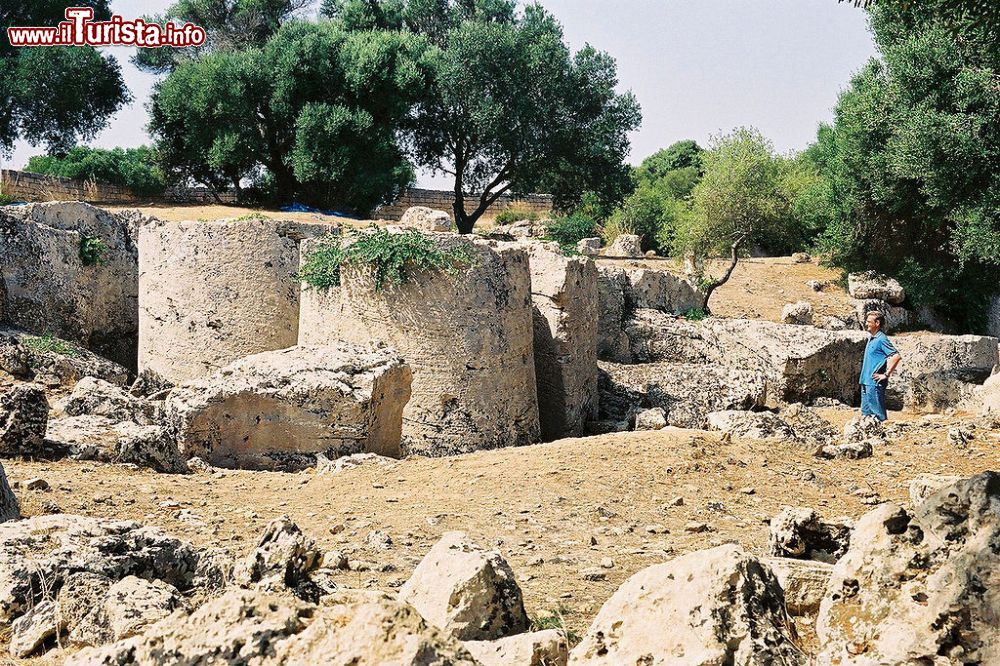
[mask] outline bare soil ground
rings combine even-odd
[[[370,563],[369,570],[342,572],[344,586],[392,589],[402,584],[422,557],[445,531],[464,530],[484,546],[498,548],[511,564],[524,591],[529,614],[535,617],[561,612],[570,631],[583,633],[599,608],[626,578],[640,569],[684,553],[733,541],[759,554],[766,552],[767,520],[785,505],[810,506],[827,516],[859,517],[881,500],[906,501],[908,481],[921,473],[970,474],[999,466],[1000,433],[978,430],[968,449],[958,450],[948,442],[947,431],[963,418],[892,413],[891,420],[903,424],[904,434],[866,461],[823,461],[792,445],[756,440],[723,441],[719,433],[674,429],[565,440],[549,444],[484,452],[447,459],[410,458],[386,467],[366,466],[331,475],[233,471],[177,476],[94,463],[3,461],[11,480],[46,479],[53,490],[45,492],[18,491],[25,515],[42,513],[42,501],[53,501],[66,513],[142,521],[200,545],[229,547],[235,554],[248,552],[268,521],[286,514],[326,549],[343,550],[352,561]],[[368,546],[364,538],[375,529],[389,534],[393,543],[389,550]],[[850,409],[828,410],[820,413],[840,427],[855,413]]]

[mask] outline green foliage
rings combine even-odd
[[[341,269],[345,266],[370,269],[377,291],[384,289],[386,285],[400,286],[409,282],[420,273],[428,271],[442,271],[454,273],[471,261],[469,254],[461,248],[441,249],[431,237],[411,230],[393,234],[380,226],[363,230],[350,230],[348,243],[335,238],[322,243],[305,261],[299,275],[300,279],[310,286],[319,289],[327,289],[340,284]]]
[[[595,237],[598,233],[598,226],[595,220],[579,213],[564,217],[558,217],[551,220],[546,224],[546,239],[557,242],[564,253],[572,255],[577,253],[576,246],[580,240]]]
[[[494,219],[495,224],[500,225],[506,225],[523,220],[527,220],[533,222],[538,220],[538,215],[533,211],[512,207],[497,214]]]
[[[530,619],[531,627],[531,631],[541,631],[553,629],[557,630],[563,633],[570,648],[578,644],[582,638],[579,634],[567,629],[565,625],[565,616],[573,612],[561,604],[557,608],[551,609],[545,614],[534,617]]]
[[[603,226],[602,234],[606,245],[610,245],[620,234],[633,234],[641,236],[643,250],[655,249],[660,255],[669,255],[674,251],[675,232],[680,220],[686,213],[686,204],[672,196],[671,192],[659,186],[662,181],[650,183],[640,183],[636,189],[611,216]]]
[[[685,311],[682,315],[684,318],[690,321],[702,321],[709,318],[711,316],[709,312],[702,308],[692,308]]]
[[[346,206],[364,214],[411,184],[415,176],[397,140],[398,130],[414,103],[424,95],[429,83],[426,41],[411,35],[386,32],[346,32],[333,22],[314,23],[292,21],[283,25],[262,47],[239,51],[219,51],[179,66],[156,88],[152,99],[150,128],[156,137],[164,168],[172,182],[192,179],[217,189],[235,188],[239,193],[244,180],[255,182],[254,198],[285,202],[294,199],[322,207]]]
[[[16,48],[11,46],[4,29],[0,34],[0,157],[10,155],[16,140],[23,139],[34,145],[45,144],[51,152],[67,150],[80,139],[91,139],[105,127],[109,118],[131,100],[118,63],[113,56],[105,55],[91,47]],[[66,3],[53,0],[34,0],[30,2],[3,2],[0,6],[0,26],[53,26],[63,19]],[[110,18],[109,0],[82,0],[72,6],[88,6],[95,9],[95,21]]]
[[[671,187],[678,187],[684,194],[675,194],[679,199],[688,194],[693,187],[693,183],[684,191],[683,183],[689,180],[696,182],[701,173],[703,149],[693,140],[685,140],[676,142],[667,148],[661,150],[646,158],[635,171],[634,176],[638,183],[652,184],[663,178],[671,175],[675,182]],[[680,171],[683,175],[675,173]]]
[[[585,191],[595,191],[605,205],[612,205],[630,189],[626,158],[629,148],[628,134],[640,124],[639,105],[630,93],[618,94],[616,64],[611,57],[588,46],[573,54],[557,21],[536,3],[519,10],[513,0],[333,0],[324,4],[324,11],[348,29],[365,34],[377,34],[399,29],[425,38],[435,46],[428,53],[432,84],[415,108],[406,134],[411,156],[419,166],[455,177],[455,192],[475,192],[475,211],[457,216],[458,231],[468,234],[491,203],[505,192],[551,191],[560,209],[572,209]],[[464,195],[456,195],[457,210],[464,210]]]
[[[84,146],[76,146],[63,156],[41,155],[31,157],[24,170],[30,172],[76,179],[89,180],[126,186],[139,194],[153,194],[160,193],[165,189],[166,183],[163,173],[157,165],[155,151],[150,147],[103,149]]]
[[[24,338],[23,343],[26,348],[37,353],[53,353],[68,357],[75,357],[79,355],[78,351],[68,343],[50,334],[46,334],[42,336],[31,336]]]
[[[14,199],[11,195],[0,193],[0,206],[8,205],[14,201]]]
[[[79,256],[81,261],[84,266],[102,265],[106,263],[106,259],[107,245],[101,238],[81,233],[79,243]]]
[[[982,10],[978,3],[963,3],[961,9],[948,0],[930,0],[921,3],[879,2],[871,9],[871,24],[882,58],[873,60],[854,78],[837,103],[834,125],[820,128],[816,144],[807,152],[825,179],[825,189],[817,192],[828,220],[820,243],[834,263],[849,270],[875,269],[897,276],[916,302],[942,307],[967,330],[983,330],[986,298],[997,291],[997,272],[1000,265],[1000,174],[995,166],[1000,162],[1000,44],[989,20],[970,20]]]

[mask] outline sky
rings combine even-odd
[[[631,163],[638,164],[645,157],[677,140],[693,139],[706,146],[711,137],[744,125],[757,127],[782,153],[804,149],[815,138],[818,123],[830,121],[838,95],[875,51],[863,11],[835,0],[540,0],[562,22],[570,47],[578,49],[588,43],[617,59],[621,91],[632,90],[642,106],[643,124],[632,136]],[[117,57],[135,101],[116,115],[105,130],[88,144],[101,147],[135,146],[151,142],[144,128],[149,119],[145,107],[158,76],[141,73],[127,61],[134,49],[119,47],[104,49]],[[144,0],[138,10],[136,0],[112,0],[112,11],[127,18],[162,12],[173,0]],[[3,160],[4,168],[18,168],[44,149],[19,142],[11,159]],[[442,177],[420,172],[417,186],[443,188],[450,184]]]

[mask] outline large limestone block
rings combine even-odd
[[[832,574],[833,565],[821,562],[787,558],[773,557],[762,560],[774,573],[784,593],[786,607],[789,613],[796,616],[812,615],[817,614]]]
[[[656,666],[683,664],[687,666],[711,666],[730,664],[734,666],[805,665],[809,661],[795,644],[794,631],[790,626],[780,585],[770,569],[735,545],[725,545],[710,550],[695,552],[666,563],[646,568],[627,580],[603,606],[582,641],[571,652],[569,664],[576,666],[637,664]]]
[[[890,334],[912,327],[916,318],[911,311],[899,306],[892,305],[883,300],[873,299],[852,299],[855,310],[856,327],[865,330],[868,312],[879,312],[884,316],[886,332]]]
[[[439,232],[448,232],[453,230],[453,225],[450,216],[446,212],[422,206],[416,206],[408,209],[403,215],[399,223],[400,226],[407,227],[412,227],[422,231]]]
[[[520,590],[509,566],[497,551],[483,551],[462,532],[451,532],[445,534],[417,566],[411,577],[400,589],[399,599],[413,605],[428,622],[460,640],[494,640],[526,631],[529,625]]]
[[[858,520],[849,550],[835,565],[827,593],[822,602],[816,629],[821,648],[817,663],[847,666],[874,666],[878,664],[1000,664],[1000,635],[996,628],[1000,610],[1000,554],[995,546],[1000,538],[1000,474],[989,472],[940,488],[909,513],[894,504],[884,504]]]
[[[138,322],[138,253],[128,224],[122,217],[81,202],[54,202],[3,209],[0,213],[0,275],[6,302],[2,308],[3,322],[40,334],[49,334],[76,342],[127,367],[135,369]]]
[[[17,384],[10,387],[0,387],[0,455],[34,456],[41,453],[47,425],[49,405],[45,393],[41,387],[33,384]]]
[[[626,305],[632,310],[646,308],[671,313],[683,313],[689,310],[704,307],[704,293],[692,282],[669,271],[638,268],[624,270],[627,278],[625,294]]]
[[[399,352],[413,371],[412,396],[403,414],[403,454],[448,455],[537,442],[540,431],[533,348],[533,320],[528,252],[514,247],[495,247],[488,242],[456,234],[433,234],[428,236],[440,249],[464,253],[466,260],[454,271],[429,271],[417,275],[407,284],[376,289],[371,271],[359,267],[342,270],[341,287],[325,291],[304,290],[300,344],[325,344],[334,340],[364,343],[376,340],[389,344]],[[314,245],[307,245],[302,255],[307,256]]]
[[[625,290],[629,282],[624,268],[598,266],[598,357],[602,360],[618,362],[630,362],[629,341],[624,331],[626,317]]]
[[[1000,374],[996,374],[987,379],[982,386],[975,390],[975,404],[982,416],[991,417],[1000,419]]]
[[[707,429],[709,413],[730,410],[749,410],[763,406],[766,395],[766,387],[762,378],[755,373],[711,365],[672,363],[653,363],[634,365],[624,365],[601,362],[600,367],[599,387],[600,395],[600,419],[631,422],[638,412],[658,407],[665,412],[667,425],[685,428]]]
[[[170,392],[163,410],[177,433],[178,445],[184,455],[201,457],[215,466],[258,469],[293,469],[314,464],[316,453],[332,457],[364,452],[399,457],[403,410],[410,395],[411,370],[392,349],[339,344],[323,347],[305,346],[247,356],[209,376],[183,384]]]
[[[624,258],[640,258],[644,256],[642,248],[642,237],[634,234],[620,234],[606,250],[606,255],[611,257]]]
[[[513,244],[529,253],[534,324],[534,354],[540,423],[542,439],[546,441],[582,435],[587,422],[596,419],[598,405],[597,331],[598,327],[597,270],[593,261],[585,257],[565,257],[555,243],[522,242]]]
[[[905,300],[905,291],[898,281],[892,278],[874,271],[866,271],[868,272],[852,273],[848,275],[848,291],[851,297],[857,299],[875,299],[885,301],[896,306]]]
[[[565,666],[568,660],[568,643],[565,635],[560,630],[551,629],[517,635],[492,641],[467,641],[463,644],[481,666]]]
[[[121,664],[160,664],[168,654],[170,664],[252,664],[256,666],[287,666],[311,664],[338,664],[357,666],[429,666],[474,666],[478,663],[460,644],[424,622],[412,607],[400,603],[381,593],[357,590],[337,592],[325,598],[319,606],[282,595],[243,590],[233,590],[200,605],[191,615],[176,613],[150,626],[140,635],[100,648],[90,648],[70,656],[66,661],[67,666],[111,666]]]
[[[204,376],[246,355],[291,347],[297,343],[300,286],[296,276],[299,266],[299,241],[330,231],[330,227],[260,219],[240,219],[232,220],[188,222],[155,222],[139,230],[139,369],[152,371],[174,384]]]
[[[942,411],[950,407],[956,407],[974,397],[977,386],[981,385],[1000,361],[998,357],[998,340],[994,337],[970,335],[957,336],[934,334],[913,334],[893,337],[892,341],[903,359],[891,380],[887,391],[887,401],[890,407],[919,411]]]
[[[7,625],[43,599],[44,590],[57,591],[72,574],[87,572],[104,576],[115,582],[131,575],[150,580],[161,580],[183,591],[190,589],[199,558],[196,550],[189,544],[168,536],[156,528],[146,527],[134,522],[105,520],[87,517],[59,514],[38,516],[0,524],[0,626]]]
[[[18,501],[9,484],[4,470],[2,464],[0,464],[0,523],[19,519],[20,517]]]

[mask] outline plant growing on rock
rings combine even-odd
[[[325,289],[340,285],[342,267],[370,268],[377,292],[383,290],[387,285],[400,286],[412,281],[420,273],[430,271],[440,271],[455,273],[470,262],[470,255],[461,248],[442,248],[432,238],[413,230],[394,233],[380,227],[373,227],[363,230],[350,230],[346,241],[337,238],[327,239],[308,257],[299,273],[300,279],[312,288]]]
[[[108,248],[106,244],[101,238],[92,236],[85,234],[81,234],[79,244],[79,254],[82,264],[86,266],[103,265],[106,261],[105,256]]]

